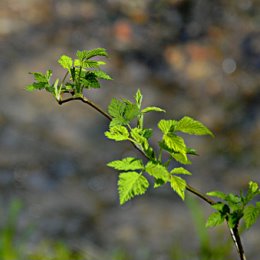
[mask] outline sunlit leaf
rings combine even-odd
[[[142,170],[144,167],[142,160],[131,157],[128,157],[121,160],[116,160],[111,162],[107,164],[108,166],[118,170],[124,171],[135,170]]]
[[[184,133],[195,135],[209,135],[214,136],[212,132],[204,125],[200,122],[191,118],[191,117],[186,116],[179,120],[175,127],[175,131],[180,131]]]
[[[145,177],[140,174],[136,172],[127,172],[125,173],[121,173],[119,176],[118,185],[119,197],[121,206],[123,204],[135,196],[144,194],[148,187],[149,187],[149,183]]]
[[[183,201],[185,198],[186,182],[185,180],[177,176],[172,175],[170,178],[170,184],[172,188],[181,198]]]

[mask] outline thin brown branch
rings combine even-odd
[[[229,228],[231,236],[235,245],[240,258],[240,260],[246,260],[246,258],[245,254],[241,240],[238,229],[238,225],[237,225],[233,228]]]
[[[200,192],[191,186],[187,184],[186,186],[186,190],[187,190],[195,195],[199,197],[206,202],[211,205],[214,205],[216,202],[210,198]]]
[[[71,97],[63,100],[59,100],[58,103],[61,105],[68,102],[76,100],[82,101],[82,102],[87,104],[91,106],[93,108],[100,113],[109,120],[111,121],[112,119],[112,117],[107,113],[99,107],[94,103],[85,97]]]

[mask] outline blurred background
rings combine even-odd
[[[119,203],[116,189],[117,173],[106,166],[106,162],[136,153],[128,143],[112,143],[104,137],[103,132],[107,130],[108,122],[94,111],[82,103],[76,102],[59,106],[49,94],[44,92],[25,92],[25,86],[33,81],[30,71],[45,71],[50,68],[54,71],[54,77],[63,77],[62,71],[56,63],[61,54],[74,55],[77,50],[102,47],[107,49],[109,56],[105,70],[114,78],[112,82],[103,82],[103,89],[93,90],[86,94],[105,109],[113,96],[132,99],[137,89],[141,89],[144,95],[144,105],[156,105],[167,110],[167,115],[153,114],[148,116],[146,123],[153,128],[162,117],[176,119],[188,115],[202,121],[215,133],[216,138],[202,137],[188,138],[188,144],[196,148],[200,156],[195,158],[189,169],[194,174],[186,180],[189,184],[204,192],[212,190],[221,190],[225,192],[238,192],[246,188],[249,180],[260,181],[259,171],[260,145],[260,73],[260,6],[258,0],[141,0],[107,0],[0,0],[0,66],[1,72],[0,127],[0,255],[2,260],[19,259],[52,259],[63,260],[89,259],[94,260],[109,259],[122,260],[237,259],[226,225],[208,230],[204,229],[204,220],[213,211],[205,204],[188,196],[185,204],[167,187],[152,190],[121,207]],[[259,254],[260,226],[259,220],[250,231],[246,231],[242,237],[248,259],[257,260]]]

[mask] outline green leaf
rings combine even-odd
[[[125,108],[125,103],[124,103],[119,100],[115,98],[112,98],[112,99],[108,107],[108,111],[111,116],[115,118],[120,117],[123,112]]]
[[[107,131],[105,132],[105,136],[109,138],[110,139],[117,141],[119,141],[128,140],[129,134],[127,128],[123,126],[117,125],[119,126],[114,126],[110,127],[109,131]]]
[[[66,55],[62,55],[58,61],[59,64],[64,68],[70,71],[71,67],[72,67],[73,63],[72,59],[68,56]]]
[[[81,62],[82,65],[81,66],[85,69],[93,68],[94,69],[100,69],[98,68],[102,65],[105,65],[106,63],[102,61],[89,60],[85,60]]]
[[[155,163],[151,161],[150,161],[146,164],[145,169],[145,171],[156,179],[160,179],[166,182],[169,180],[170,175],[168,171],[163,165]]]
[[[257,206],[249,205],[244,208],[244,216],[243,218],[245,222],[246,226],[247,230],[248,229],[255,223],[257,219],[260,215],[260,202],[257,202],[256,205]]]
[[[177,135],[168,133],[169,134],[167,134],[163,136],[163,140],[169,149],[171,149],[175,152],[179,152],[183,154],[185,157],[187,148],[182,137],[178,136]]]
[[[218,202],[214,204],[213,203],[212,208],[213,208],[219,211],[220,213],[221,211],[223,215],[223,213],[226,213],[224,214],[229,213],[228,207],[225,203],[219,202]]]
[[[245,202],[246,204],[250,201],[256,196],[260,194],[260,190],[258,184],[256,182],[250,181],[249,184],[249,186],[247,194],[245,198]]]
[[[237,204],[241,203],[241,197],[232,193],[230,193],[226,196],[225,200],[230,203],[233,204]]]
[[[144,194],[149,186],[149,183],[145,177],[140,174],[136,172],[128,172],[124,173],[119,174],[118,188],[120,201],[121,206],[123,204],[135,196]]]
[[[87,52],[86,50],[80,51],[78,50],[76,53],[76,55],[80,61],[82,61],[86,58]],[[76,64],[73,65],[78,66]]]
[[[112,80],[112,79],[106,72],[99,70],[91,72],[95,74],[97,78],[108,80]]]
[[[215,212],[211,214],[208,218],[206,223],[206,227],[214,227],[223,223],[225,219],[221,214],[220,212]]]
[[[109,114],[114,118],[116,118],[116,120],[114,122],[118,123],[116,124],[127,125],[132,120],[139,114],[139,110],[136,104],[134,104],[127,100],[120,101],[120,100],[113,98],[110,103],[108,109]],[[112,124],[115,125],[115,123]]]
[[[227,195],[225,193],[218,191],[213,191],[205,193],[209,196],[215,197],[225,200]]]
[[[28,74],[32,74],[34,77],[35,82],[32,84],[26,86],[26,90],[29,91],[45,89],[50,92],[54,92],[52,90],[52,88],[49,82],[49,81],[52,75],[52,71],[51,70],[47,70],[45,76],[43,73],[39,72],[31,72]]]
[[[176,161],[186,165],[189,164],[191,164],[191,161],[188,159],[186,154],[184,152],[183,154],[179,152],[175,152],[174,150],[169,148],[165,143],[166,142],[163,141],[159,142],[159,146],[164,150],[168,152]]]
[[[185,165],[191,164],[191,162],[187,157],[185,154],[179,153],[171,153],[171,155],[176,161],[181,163]]]
[[[45,83],[49,81],[46,79],[46,75],[42,74],[44,73],[38,72],[31,72],[28,74],[32,74],[34,76],[34,80],[38,82],[43,82]]]
[[[135,98],[136,104],[139,109],[141,109],[141,107],[143,96],[140,90],[141,89],[138,89],[135,95]]]
[[[85,59],[89,59],[96,56],[103,56],[107,57],[108,55],[106,51],[106,49],[102,48],[97,48],[87,51],[86,52],[84,56]]]
[[[186,169],[182,167],[179,167],[175,168],[169,173],[174,174],[181,174],[188,175],[192,175],[192,173]]]
[[[163,119],[159,121],[158,126],[160,130],[161,130],[163,134],[167,135],[169,133],[174,133],[177,122],[178,121],[172,120],[165,120]]]
[[[147,129],[134,128],[132,129],[131,130],[131,136],[135,142],[137,144],[144,148],[144,150],[150,149],[149,148],[148,138],[151,136],[152,132]]]
[[[144,167],[142,160],[131,157],[128,157],[121,160],[116,160],[111,162],[107,164],[108,166],[113,168],[117,170],[127,171],[132,170],[142,170]]]
[[[205,126],[200,122],[193,119],[187,116],[186,116],[179,120],[175,128],[175,131],[180,131],[184,133],[195,135],[209,135],[214,136],[212,132]]]
[[[185,198],[185,193],[186,185],[186,181],[183,179],[177,176],[171,175],[170,182],[170,184],[172,188],[181,198],[183,201]]]
[[[259,193],[260,191],[257,183],[256,182],[250,181],[249,184],[249,192],[254,194],[255,193]]]
[[[158,107],[152,106],[154,107],[148,107],[144,108],[141,112],[143,113],[152,112],[150,111],[159,112],[166,112],[166,111]]]

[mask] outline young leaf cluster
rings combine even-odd
[[[52,94],[58,102],[61,102],[63,94],[68,93],[72,95],[72,97],[83,97],[83,90],[93,88],[100,88],[99,79],[111,80],[111,77],[107,73],[100,69],[101,65],[107,64],[103,61],[97,60],[92,59],[101,56],[107,57],[107,53],[105,49],[101,48],[97,48],[91,50],[77,51],[76,56],[74,60],[70,57],[66,55],[62,55],[59,59],[58,62],[62,68],[66,71],[61,82],[60,79],[56,79],[52,84],[50,80],[52,75],[52,70],[47,70],[46,74],[39,72],[33,72],[31,73],[34,77],[35,82],[27,86],[27,90],[31,91],[36,90],[40,90],[44,89]]]
[[[123,204],[134,197],[145,193],[149,186],[148,180],[146,176],[151,176],[154,180],[154,189],[164,184],[169,183],[172,189],[183,199],[185,198],[186,181],[178,175],[192,175],[189,171],[182,167],[170,168],[170,162],[175,160],[183,165],[192,163],[188,158],[188,154],[196,155],[196,151],[186,146],[184,139],[177,134],[181,132],[194,135],[213,135],[209,129],[200,122],[186,116],[179,120],[167,120],[163,119],[159,121],[158,126],[162,133],[162,138],[158,142],[157,154],[154,147],[152,147],[149,141],[153,134],[153,130],[149,128],[144,128],[144,116],[149,112],[166,112],[162,109],[154,106],[142,108],[142,102],[143,96],[139,89],[134,98],[135,102],[125,99],[117,99],[113,98],[107,110],[112,118],[109,126],[109,130],[105,132],[106,137],[115,141],[129,141],[135,145],[145,156],[146,163],[140,158],[129,157],[110,162],[108,166],[120,171],[118,185],[120,204]],[[163,153],[166,154],[167,159],[163,159]]]
[[[255,205],[249,204],[256,196],[260,194],[260,190],[256,182],[250,181],[248,189],[245,195],[241,193],[240,195],[235,195],[232,193],[226,194],[220,191],[216,191],[208,192],[207,195],[211,196],[216,197],[222,200],[211,206],[217,211],[210,215],[207,221],[206,226],[211,227],[218,225],[222,223],[226,220],[230,228],[238,227],[240,219],[243,219],[247,228],[249,228],[255,223],[257,219],[260,215],[260,202],[256,202]]]

